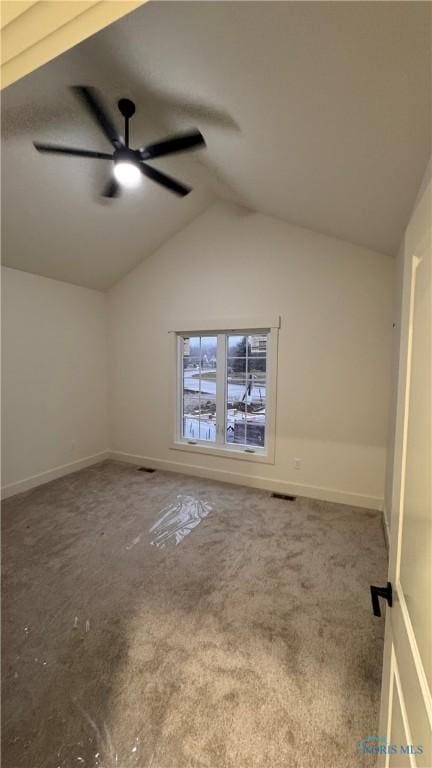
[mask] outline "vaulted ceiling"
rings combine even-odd
[[[2,94],[3,264],[90,287],[107,288],[218,198],[229,199],[249,208],[392,255],[398,247],[431,151],[431,3],[418,2],[388,3],[367,2],[151,2],[6,89]],[[32,146],[33,139],[108,151],[109,146],[67,86],[74,84],[96,85],[114,115],[118,98],[126,95],[138,104],[132,124],[132,144],[138,145],[196,125],[206,137],[206,151],[153,162],[195,188],[187,198],[177,198],[147,180],[139,190],[126,192],[120,200],[106,201],[99,194],[112,170],[104,161],[39,155]]]

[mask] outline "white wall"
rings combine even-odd
[[[392,258],[264,216],[217,203],[153,254],[109,291],[109,405],[112,449],[117,453],[158,466],[319,497],[379,508],[383,504],[392,340],[392,316],[395,262]],[[170,416],[172,389],[172,340],[167,330],[187,327],[188,320],[205,328],[206,319],[260,315],[282,315],[279,346],[277,431],[275,465],[259,465],[234,459],[186,453],[169,449],[173,429]],[[293,470],[293,457],[303,458],[302,470]]]
[[[104,456],[109,447],[115,453],[166,468],[366,506],[381,507],[383,498],[391,354],[393,297],[395,262],[391,258],[226,204],[214,205],[105,294],[11,269],[2,268],[3,418],[2,484],[7,495]],[[172,339],[167,330],[209,320],[281,314],[282,319],[279,342],[276,464],[260,465],[233,459],[170,450],[173,429],[170,409],[172,394]],[[107,308],[109,356],[109,402],[107,406]],[[294,456],[303,459],[301,471],[293,468]]]
[[[106,296],[99,292],[8,268],[2,268],[2,484],[6,495],[53,478],[68,469],[75,469],[86,464],[88,459],[107,450],[107,385]]]

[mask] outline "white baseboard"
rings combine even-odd
[[[1,490],[1,498],[7,498],[35,487],[46,483],[90,466],[105,460],[110,457],[109,451],[104,451],[97,454],[63,465],[54,468],[16,482],[3,486]]]
[[[106,450],[97,454],[57,467],[2,487],[1,492],[1,498],[7,498],[105,460],[110,459],[131,463],[137,465],[145,465],[153,468],[216,480],[276,492],[307,497],[320,500],[334,502],[367,509],[383,510],[383,498],[370,496],[340,490],[289,482],[284,480],[275,480],[260,476],[253,476],[231,471],[207,468],[202,466],[130,454],[122,452]],[[384,511],[385,530],[388,539],[388,529],[387,518]]]
[[[151,468],[175,472],[246,486],[292,495],[297,495],[320,500],[340,503],[366,509],[383,510],[383,498],[370,496],[329,488],[292,483],[284,480],[275,480],[259,476],[252,476],[236,472],[208,468],[196,465],[130,454],[117,451],[109,452],[109,458],[138,465],[144,465]]]

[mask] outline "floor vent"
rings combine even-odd
[[[297,497],[292,495],[288,495],[279,493],[273,493],[270,495],[274,498],[275,498],[287,501],[295,501]]]
[[[142,472],[150,473],[154,473],[156,470],[152,468],[142,467],[138,467],[137,471]]]

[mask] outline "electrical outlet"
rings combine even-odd
[[[302,461],[302,459],[298,458],[294,458],[293,464],[294,468],[294,469],[299,470],[301,469]]]

